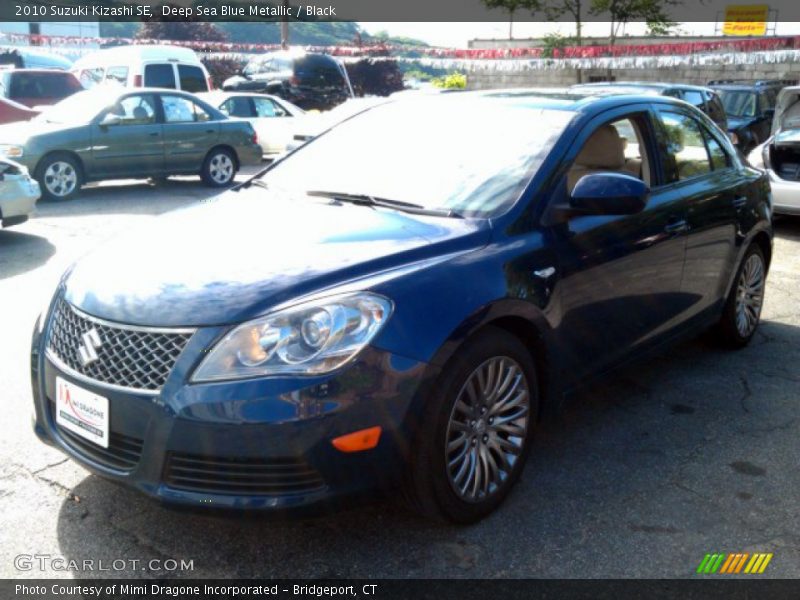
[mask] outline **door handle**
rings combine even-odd
[[[689,226],[686,220],[683,219],[671,221],[664,227],[664,231],[669,234],[685,233],[689,230]]]
[[[749,199],[745,196],[741,196],[736,198],[732,201],[734,208],[739,209],[743,208],[747,203]]]

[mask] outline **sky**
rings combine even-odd
[[[507,39],[509,24],[502,22],[457,23],[383,22],[363,22],[359,24],[370,33],[386,30],[390,35],[406,36],[420,39],[432,45],[459,48],[466,48],[468,40],[478,38],[492,38]],[[567,36],[574,32],[574,24],[569,22],[514,22],[513,33],[515,38],[541,37],[548,33],[557,32]],[[715,31],[715,22],[685,22],[680,24],[680,32],[685,35],[713,35]],[[590,22],[584,24],[583,35],[588,36],[604,36],[609,34],[609,22]],[[800,22],[786,22],[777,24],[776,35],[800,35]],[[625,31],[630,35],[640,35],[645,33],[646,25],[642,23],[629,23]]]

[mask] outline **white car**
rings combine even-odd
[[[292,137],[295,119],[305,114],[303,110],[291,103],[277,96],[255,93],[239,92],[214,91],[197,95],[230,117],[245,119],[251,123],[257,134],[259,143],[265,156],[275,155],[285,152]]]
[[[752,166],[768,171],[772,193],[774,212],[779,214],[800,215],[800,86],[785,87],[778,93],[770,138],[752,150],[748,157],[748,161]]]
[[[24,222],[33,211],[41,193],[39,184],[30,176],[26,167],[8,159],[0,159],[0,222],[4,228]]]

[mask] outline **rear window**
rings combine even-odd
[[[180,89],[191,93],[208,91],[208,87],[204,72],[201,68],[195,66],[185,65],[178,65],[178,72],[180,83]]]
[[[31,100],[41,99],[46,100],[59,100],[67,97],[82,89],[81,85],[72,74],[63,72],[43,73],[30,73],[19,72],[11,74],[10,95],[11,99],[20,98]]]
[[[96,68],[89,68],[81,70],[78,74],[79,81],[85,89],[89,89],[102,82],[104,75],[104,70],[101,66]]]
[[[172,64],[147,64],[144,70],[144,87],[154,87],[175,89],[175,81],[173,68]]]
[[[311,55],[297,59],[295,63],[294,72],[295,76],[305,84],[322,83],[331,86],[345,86],[345,81],[338,64],[332,59],[325,56],[315,56]]]

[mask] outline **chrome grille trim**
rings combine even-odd
[[[144,327],[111,322],[86,314],[72,306],[62,298],[58,298],[54,304],[48,323],[46,355],[58,368],[79,380],[121,391],[153,395],[158,394],[195,329]],[[84,342],[83,335],[91,329],[96,330],[102,343],[97,349],[98,359],[88,364],[81,363],[79,350]]]

